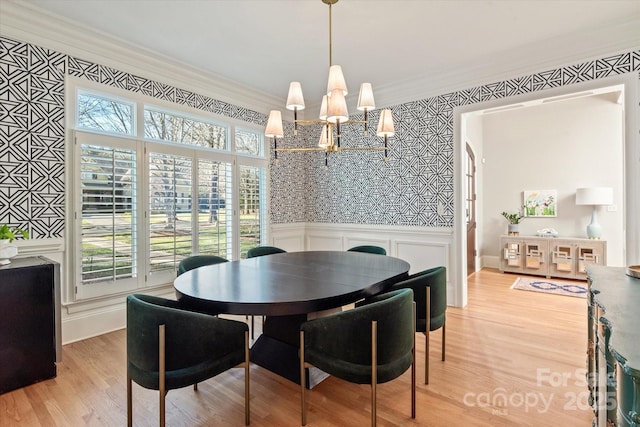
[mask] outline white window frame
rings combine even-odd
[[[75,191],[68,204],[71,210],[69,218],[73,220],[68,233],[70,269],[69,275],[72,279],[66,292],[71,302],[130,293],[138,290],[170,285],[175,278],[175,272],[162,272],[151,277],[149,263],[149,224],[148,220],[149,196],[149,152],[164,152],[190,157],[196,166],[200,160],[231,163],[232,167],[232,227],[231,248],[227,248],[227,257],[233,260],[240,258],[239,201],[239,172],[240,164],[264,169],[264,178],[261,201],[261,245],[268,241],[268,190],[269,163],[265,154],[266,144],[261,128],[253,124],[219,116],[182,105],[175,104],[127,91],[69,77],[68,84],[68,126],[73,144],[71,169],[68,175]],[[124,279],[113,282],[101,282],[82,285],[82,252],[74,248],[81,248],[81,205],[80,144],[74,142],[78,136],[80,141],[87,140],[87,134],[94,141],[118,147],[136,150],[137,172],[136,204],[138,208],[137,215],[137,278]],[[226,150],[217,149],[144,138],[144,107],[225,127],[227,131]],[[135,113],[134,117],[135,135],[108,133],[77,127],[77,101],[79,92],[92,94],[134,104]],[[262,156],[245,153],[235,153],[235,127],[247,131],[254,131],[261,136]],[[197,239],[199,226],[197,219],[198,211],[197,207],[192,213],[193,235],[192,244],[195,252],[199,251]],[[197,166],[193,170],[192,184],[196,195],[198,186]]]

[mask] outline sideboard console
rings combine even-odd
[[[580,238],[561,238],[526,236],[500,236],[500,271],[542,276],[586,280],[586,266],[591,265],[606,265],[606,241]]]
[[[56,362],[61,360],[60,297],[60,271],[59,264],[44,257],[29,257],[25,258],[14,258],[11,263],[0,267],[0,394],[56,376]]]
[[[594,411],[594,426],[601,427],[617,426],[622,427],[640,427],[640,279],[631,277],[625,274],[625,268],[594,266],[587,267],[589,288],[588,297],[588,318],[587,379],[590,395],[589,401]]]

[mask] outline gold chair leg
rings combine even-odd
[[[443,322],[442,331],[442,361],[445,361],[445,348],[446,330],[446,320],[444,324]]]
[[[429,349],[430,351],[429,342],[430,320],[430,289],[428,286],[426,289],[426,312],[425,341],[425,384],[429,384]]]
[[[377,321],[373,320],[371,327],[371,336],[372,346],[371,350],[372,360],[371,364],[372,368],[371,377],[371,423],[372,427],[375,427],[377,418],[376,411],[376,399],[377,371]]]
[[[160,405],[159,423],[160,427],[165,427],[165,398],[166,394],[165,381],[165,326],[164,324],[159,326],[159,407]]]
[[[299,352],[300,364],[300,378],[301,400],[301,422],[302,426],[306,426],[306,403],[305,388],[306,384],[305,365],[305,354],[304,347],[305,349],[304,335],[304,331],[300,331],[300,348]]]
[[[132,427],[132,381],[129,375],[127,373],[127,425],[128,427]]]
[[[249,340],[249,332],[245,330],[245,425],[249,426],[250,422],[250,363]]]
[[[416,326],[415,328],[416,320],[416,305],[414,301],[413,306],[413,322],[412,320],[413,328],[413,340],[412,353],[411,376],[411,415],[414,420],[416,417],[416,364],[415,366],[416,358],[416,351],[415,340]]]

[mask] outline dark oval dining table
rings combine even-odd
[[[251,361],[295,382],[300,383],[298,363],[299,327],[310,314],[341,307],[381,292],[407,277],[410,266],[406,261],[385,255],[343,251],[308,251],[276,254],[200,267],[182,274],[175,279],[174,286],[178,300],[191,308],[217,314],[252,315],[266,315],[263,331],[251,348]],[[320,371],[310,370],[307,374],[306,384],[311,388],[327,376]]]
[[[381,292],[407,276],[410,265],[405,261],[394,257],[356,252],[332,251],[309,251],[275,254],[201,267],[184,273],[175,279],[174,284],[178,299],[191,306],[217,313],[278,316],[309,313],[342,306]]]

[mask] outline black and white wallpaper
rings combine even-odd
[[[347,152],[329,156],[329,169],[324,169],[324,153],[279,153],[280,161],[276,165],[271,152],[271,222],[276,223],[309,222],[453,227],[453,109],[457,107],[622,74],[640,71],[640,51],[633,51],[578,64],[406,103],[392,107],[396,129],[395,137],[390,140],[389,160],[385,163],[381,152]],[[0,37],[0,224],[7,223],[29,230],[33,238],[62,237],[64,232],[65,180],[64,78],[66,74],[196,108],[258,125],[266,124],[266,115],[189,91],[33,45]],[[316,144],[317,129],[303,128],[296,140],[286,136],[281,145]],[[342,131],[348,144],[367,144],[359,128]],[[287,122],[284,134],[292,135],[292,126]],[[377,123],[377,112],[372,112],[372,122]]]

